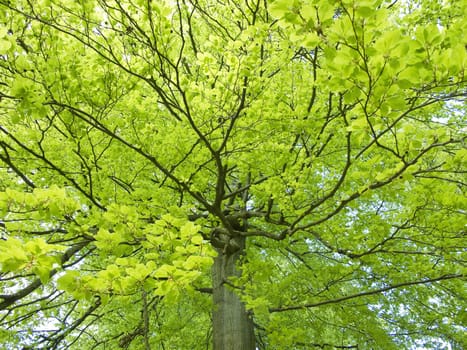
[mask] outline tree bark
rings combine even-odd
[[[235,267],[238,261],[244,252],[245,248],[245,237],[235,238],[235,247],[234,251],[228,247],[222,249],[217,247],[218,255],[215,259],[212,270],[213,288],[213,301],[214,305],[213,314],[213,350],[256,350],[255,344],[254,327],[252,320],[247,313],[244,305],[236,293],[226,283],[230,277],[239,276],[241,272]]]

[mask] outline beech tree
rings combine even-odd
[[[157,0],[0,0],[0,344],[9,349],[334,349],[467,349],[466,337],[466,130],[467,2],[451,0]]]

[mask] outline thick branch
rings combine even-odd
[[[5,309],[19,300],[27,296],[33,292],[42,285],[41,279],[36,279],[29,284],[29,285],[13,294],[7,295],[0,295],[0,299],[4,299],[0,304],[0,310]],[[85,247],[91,242],[89,241],[84,241],[70,247],[61,257],[61,264],[62,266],[68,261],[77,253]],[[54,276],[58,271],[58,269],[54,269],[50,271],[50,277]]]
[[[326,305],[332,304],[336,304],[344,301],[372,295],[380,294],[384,292],[392,290],[416,285],[427,284],[445,280],[463,278],[467,277],[467,275],[459,274],[448,274],[436,278],[405,282],[392,285],[382,288],[363,292],[355,294],[349,295],[334,299],[326,300],[314,303],[309,303],[301,305],[290,306],[271,308],[268,311],[272,313],[277,312],[291,311],[303,309],[313,308]]]

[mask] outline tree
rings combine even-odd
[[[309,348],[368,349],[465,347],[466,214],[465,210],[466,118],[466,3],[457,1],[309,0],[298,1],[140,0],[0,0],[0,111],[0,212],[2,236],[0,243],[0,340],[9,348],[38,349],[264,349]]]

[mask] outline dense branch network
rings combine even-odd
[[[441,54],[428,43],[403,47],[412,63],[406,64],[374,48],[400,47],[375,30],[373,22],[354,19],[374,10],[355,8],[341,1],[338,7],[281,8],[282,1],[247,1],[243,3],[182,0],[170,3],[106,1],[91,2],[93,6],[54,3],[48,10],[30,1],[20,3],[0,1],[1,10],[8,12],[17,45],[15,53],[2,56],[0,69],[5,81],[1,86],[0,162],[9,186],[29,192],[57,183],[78,198],[81,207],[68,217],[37,219],[35,230],[9,228],[30,214],[10,212],[0,223],[7,236],[46,237],[47,243],[54,243],[58,232],[67,246],[45,283],[33,274],[1,275],[0,282],[9,285],[16,279],[23,282],[0,296],[0,309],[7,312],[0,323],[11,329],[33,316],[31,306],[56,297],[56,276],[85,267],[90,274],[105,271],[117,261],[134,258],[145,264],[153,258],[160,265],[170,265],[170,256],[189,247],[213,246],[220,255],[230,256],[244,249],[243,276],[222,282],[235,288],[259,321],[264,310],[272,314],[332,307],[354,300],[369,306],[374,298],[395,291],[415,291],[420,301],[433,285],[455,285],[467,276],[455,270],[465,266],[463,214],[458,202],[465,190],[465,171],[461,160],[466,138],[461,130],[463,109],[454,107],[456,101],[465,102],[465,78],[452,75],[413,78],[404,73]],[[120,312],[120,306],[108,306],[99,299],[118,297],[111,287],[98,291],[89,289],[97,298],[91,303],[74,303],[62,294],[52,306],[63,320],[62,327],[34,344],[58,349],[64,341],[70,349],[78,337],[84,337],[95,322]],[[141,289],[120,295],[139,305],[136,328],[108,336],[125,347],[142,335],[145,348],[149,350],[151,318],[159,311],[146,286],[171,280],[173,276],[156,277],[144,276]],[[184,227],[169,215],[195,225],[203,241],[185,241],[170,230],[181,232]],[[309,342],[303,346],[353,348],[359,346]],[[380,27],[401,41],[406,40],[391,24]],[[106,235],[117,240],[113,251],[98,240]],[[206,278],[192,289],[212,293]],[[278,286],[268,291],[268,283],[279,286],[286,281],[284,296],[277,296]],[[49,230],[47,220],[60,220],[63,226]],[[419,275],[404,276],[404,268],[414,271],[421,266]],[[272,271],[269,280],[261,275],[261,267]],[[78,232],[87,220],[99,223]],[[14,108],[21,116],[19,121],[11,122]],[[439,198],[446,187],[453,198]],[[68,44],[81,58],[66,53]],[[395,315],[394,327],[404,323]],[[315,317],[330,318],[324,310]],[[386,6],[388,11],[397,6],[394,1]],[[291,10],[281,17],[274,13]],[[344,315],[336,323],[346,323]],[[356,344],[350,335],[348,344]]]

